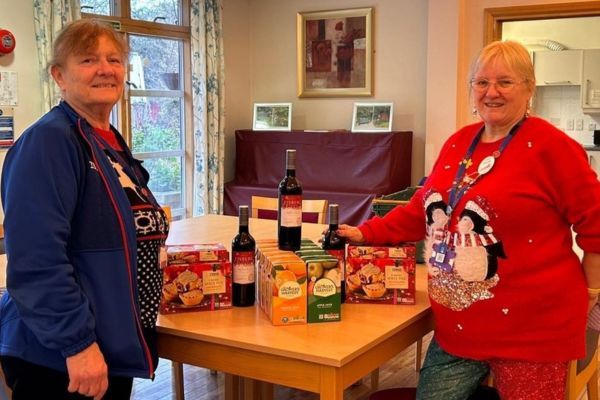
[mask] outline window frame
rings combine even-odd
[[[135,154],[136,158],[145,159],[168,157],[181,157],[182,163],[182,208],[173,208],[172,212],[174,219],[185,218],[192,215],[193,197],[193,189],[194,157],[193,146],[194,142],[193,133],[191,66],[190,0],[181,0],[181,25],[131,19],[131,13],[130,0],[111,0],[110,9],[115,15],[101,15],[81,11],[82,18],[92,18],[111,23],[122,33],[129,44],[129,35],[148,36],[182,41],[182,63],[181,68],[182,90],[138,90],[125,85],[124,94],[116,106],[115,125],[122,134],[128,146],[132,147],[131,110],[131,96],[150,97],[177,97],[182,99],[183,104],[182,111],[184,115],[182,119],[182,149],[157,152],[144,152]],[[130,69],[128,65],[125,80],[129,80]]]

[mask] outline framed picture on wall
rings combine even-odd
[[[309,12],[301,12],[297,14],[297,49],[298,97],[332,97],[355,96],[372,96],[372,8],[359,8],[355,9]]]
[[[291,131],[292,103],[254,103],[253,122],[253,130],[266,130]]]
[[[393,103],[370,103],[354,103],[354,105],[351,132],[390,132],[392,129]]]

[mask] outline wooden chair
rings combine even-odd
[[[276,198],[257,196],[251,196],[251,218],[272,219],[277,219],[278,199]],[[302,204],[302,222],[325,224],[326,220],[328,201],[326,200],[311,200],[303,199]]]
[[[567,387],[566,400],[572,400],[579,399],[582,393],[587,389],[587,400],[599,400],[598,387],[598,332],[588,328],[586,334],[586,358],[583,360],[574,360],[569,363],[567,378]]]

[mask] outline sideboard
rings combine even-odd
[[[302,184],[304,199],[324,199],[340,205],[340,222],[356,225],[371,216],[371,202],[376,197],[398,191],[410,185],[411,179],[412,132],[368,133],[333,132],[271,131],[238,130],[235,137],[236,149],[235,175],[233,180],[225,184],[224,195],[224,215],[237,215],[239,205],[244,204],[250,205],[251,195],[277,197],[277,187],[285,173],[285,149],[297,149],[297,168],[296,175]]]

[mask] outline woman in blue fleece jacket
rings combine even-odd
[[[7,154],[2,175],[2,196],[7,256],[7,292],[0,301],[0,362],[14,399],[53,399],[90,398],[130,399],[133,377],[152,377],[157,364],[155,326],[162,282],[159,255],[168,233],[166,216],[147,187],[149,175],[134,158],[121,136],[109,122],[110,111],[122,95],[128,55],[127,45],[109,26],[96,21],[85,19],[72,23],[63,30],[55,42],[50,71],[61,91],[62,101],[24,132]]]

